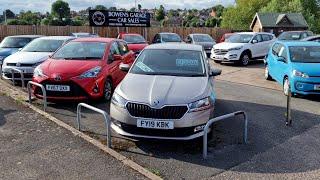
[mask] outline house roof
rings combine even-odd
[[[256,14],[251,24],[250,28],[252,29],[256,21],[259,19],[260,22],[262,27],[298,27],[307,28],[308,26],[308,25],[305,19],[301,13],[256,13]],[[291,22],[286,25],[284,24],[281,24],[281,21],[285,18],[286,18]]]

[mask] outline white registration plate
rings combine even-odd
[[[46,90],[49,91],[53,91],[66,92],[70,91],[70,86],[64,85],[46,85]]]
[[[215,59],[220,60],[224,59],[224,56],[222,55],[217,55],[216,54]]]
[[[152,120],[138,119],[137,122],[137,127],[145,128],[156,129],[174,129],[174,122],[172,121],[166,121]]]
[[[314,85],[314,90],[320,90],[320,85]]]

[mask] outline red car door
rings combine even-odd
[[[108,56],[108,69],[111,76],[112,76],[113,84],[114,87],[118,85],[121,80],[122,80],[124,76],[122,71],[119,68],[119,66],[122,61],[114,58],[114,55],[122,56],[117,42],[113,41],[115,42],[112,42],[110,48]]]

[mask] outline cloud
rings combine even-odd
[[[179,8],[182,9],[186,8],[189,9],[193,8],[200,9],[211,7],[218,4],[221,4],[225,6],[231,5],[235,3],[235,0],[136,0],[137,4],[141,4],[143,8],[153,8],[158,7],[162,4],[167,9],[175,9]],[[11,0],[0,0],[1,5],[0,10],[1,12],[6,9],[10,9],[16,13],[20,12],[22,10],[27,10],[38,11],[43,12],[50,11],[51,5],[55,0],[15,0],[17,1]],[[76,10],[76,11],[84,9],[88,7],[93,7],[99,4],[103,5],[107,7],[111,7],[114,6],[118,8],[125,8],[129,9],[135,6],[135,0],[64,0],[69,3],[71,10]]]

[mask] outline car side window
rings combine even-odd
[[[257,42],[262,42],[262,38],[260,34],[256,35],[253,39],[253,40],[257,40]]]
[[[264,35],[260,35],[262,36],[262,40],[265,41],[269,41],[273,38],[270,38],[270,36],[266,34],[262,34]]]
[[[278,57],[282,57],[283,58],[287,61],[288,56],[287,55],[287,51],[285,47],[281,45],[279,50]]]
[[[156,34],[153,40],[153,43],[157,43],[158,42],[160,38],[159,34]]]
[[[279,52],[281,47],[280,44],[277,43],[273,45],[272,50],[272,54],[276,56],[278,56]]]
[[[126,43],[122,41],[118,41],[119,46],[121,55],[124,55],[128,53],[129,51],[129,49]]]
[[[118,45],[116,42],[113,42],[111,45],[108,57],[108,62],[109,64],[113,62],[114,61],[113,56],[116,55],[121,55]]]

